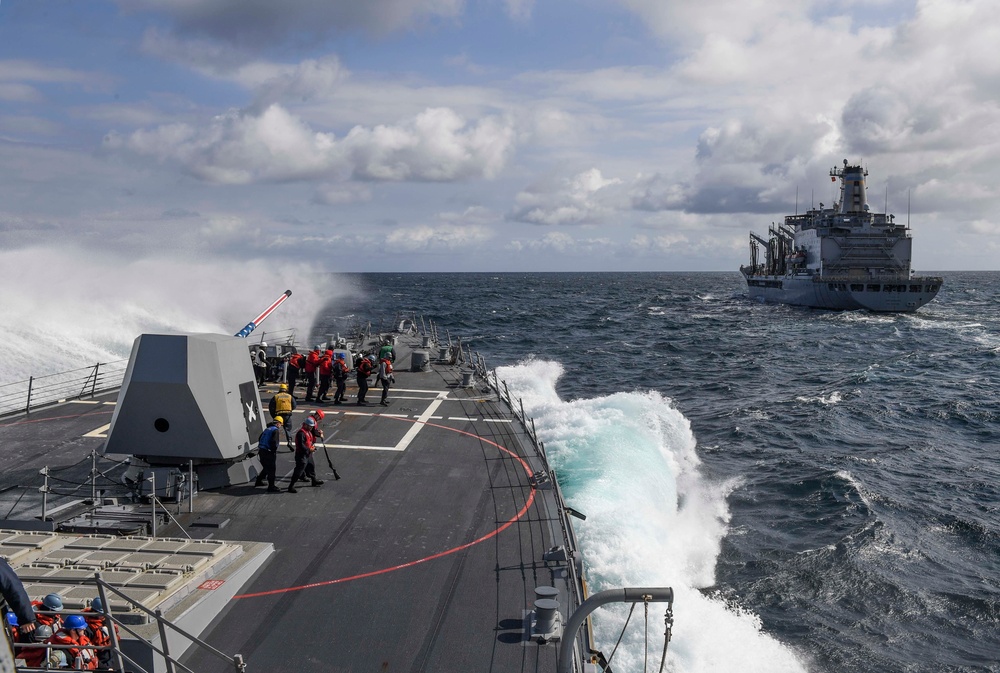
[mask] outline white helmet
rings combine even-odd
[[[267,343],[265,342],[261,342],[260,345],[262,347],[267,347]]]

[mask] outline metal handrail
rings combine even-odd
[[[193,671],[170,655],[166,635],[166,628],[170,628],[193,644],[198,646],[219,658],[231,664],[238,673],[245,673],[246,663],[241,654],[229,655],[212,646],[206,642],[182,629],[165,618],[160,610],[153,611],[138,603],[102,579],[99,572],[95,572],[94,582],[98,587],[102,602],[106,609],[105,615],[112,623],[120,626],[133,636],[143,639],[140,635],[123,623],[114,618],[106,592],[110,591],[126,601],[133,608],[145,613],[150,618],[156,621],[161,640],[161,649],[149,643],[151,649],[164,658],[168,671],[172,671],[174,665],[188,671]],[[116,655],[127,660],[140,673],[151,673],[122,652],[118,648]],[[111,629],[113,642],[118,643],[117,634]]]
[[[121,387],[129,360],[123,359],[90,366],[37,377],[33,376],[26,380],[0,385],[0,417],[23,413],[27,414],[36,409],[68,400],[90,397]]]

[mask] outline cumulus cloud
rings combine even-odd
[[[430,21],[457,18],[464,8],[464,0],[367,0],[361,3],[354,0],[285,0],[279,3],[268,0],[119,0],[120,4],[131,11],[154,12],[166,17],[179,35],[208,38],[230,44],[248,52],[268,49],[294,39],[297,43],[307,39],[316,42],[337,33],[360,31],[375,35],[383,35]]]
[[[515,208],[509,215],[510,219],[537,224],[549,225],[570,224],[593,224],[605,221],[614,208],[619,193],[610,188],[623,184],[619,178],[605,179],[599,169],[592,168],[575,176],[555,182],[540,182],[517,195]]]
[[[175,162],[202,180],[222,184],[242,184],[320,179],[356,179],[382,181],[448,181],[495,176],[503,167],[513,149],[515,134],[510,122],[499,117],[486,117],[472,124],[450,109],[429,109],[398,125],[380,125],[372,128],[354,127],[340,140],[332,133],[317,131],[277,103],[260,110],[229,111],[200,127],[185,123],[170,124],[125,135],[109,133],[103,145],[110,151],[122,151],[163,162]]]

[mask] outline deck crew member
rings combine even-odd
[[[38,647],[39,648],[22,648],[15,654],[16,658],[24,660],[27,668],[42,668],[46,666],[53,668],[65,668],[69,666],[67,655],[64,651],[55,649]],[[39,644],[48,642],[53,635],[52,627],[46,625],[39,625],[31,635],[31,641]]]
[[[294,486],[296,481],[310,479],[312,486],[319,486],[323,484],[323,480],[317,479],[314,460],[316,423],[314,417],[310,416],[304,420],[301,428],[296,432],[295,439],[296,448],[295,455],[295,468],[288,489],[289,493],[298,493]]]
[[[86,633],[87,623],[84,617],[77,614],[73,614],[66,617],[61,628],[48,641],[55,644],[76,646],[66,649],[67,657],[73,664],[73,668],[77,670],[94,670],[97,666],[96,651],[87,646],[92,644]]]
[[[387,353],[380,361],[378,370],[377,379],[382,387],[382,392],[380,404],[383,406],[388,406],[387,396],[390,383],[394,382],[392,363]]]
[[[35,617],[38,623],[48,625],[52,627],[54,631],[58,631],[61,627],[61,615],[52,613],[57,613],[63,609],[62,599],[58,594],[50,593],[45,596],[41,601],[32,601],[31,604],[36,613]],[[47,612],[51,614],[41,614]]]
[[[389,358],[391,362],[394,362],[396,358],[396,354],[390,337],[385,337],[379,352],[379,359]]]
[[[253,356],[253,363],[258,386],[263,386],[265,383],[267,371],[267,363],[264,348],[267,344],[262,342],[257,348]]]
[[[262,486],[266,478],[268,485],[267,492],[281,492],[275,485],[279,427],[283,424],[284,419],[280,416],[276,416],[260,436],[258,444],[258,456],[263,470],[257,477],[254,486],[258,487]]]
[[[87,622],[86,635],[94,645],[99,647],[110,646],[114,644],[109,631],[109,625],[113,625],[116,634],[120,633],[118,626],[109,620],[103,608],[103,604],[99,596],[92,599],[91,606],[84,610],[84,616]],[[112,649],[97,650],[97,660],[99,668],[110,668],[113,655]]]
[[[0,558],[0,592],[7,607],[17,618],[19,634],[24,635],[28,634],[35,630],[37,623],[36,615],[33,609],[33,604],[26,592],[20,579],[5,559]]]
[[[280,384],[278,393],[270,400],[268,408],[270,415],[274,418],[280,416],[284,421],[281,427],[284,431],[286,441],[289,448],[293,448],[291,433],[291,418],[292,412],[296,407],[296,403],[294,398],[288,390],[288,384]]]
[[[294,397],[294,390],[300,374],[304,374],[305,356],[299,353],[293,353],[288,360],[287,375],[288,393]]]
[[[319,346],[307,355],[305,364],[306,386],[306,390],[305,401],[312,401],[316,382],[317,370],[321,356],[320,358]]]
[[[334,404],[342,404],[345,396],[347,375],[349,371],[346,362],[344,353],[337,353],[336,358],[333,363],[333,377],[337,387],[333,399]]]
[[[322,356],[318,365],[319,383],[319,387],[316,402],[328,402],[327,396],[329,391],[333,372],[333,350],[327,350]]]
[[[366,405],[365,398],[368,388],[368,378],[372,372],[372,362],[366,357],[362,357],[357,366],[357,372],[356,376],[358,385],[357,405]]]

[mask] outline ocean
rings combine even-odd
[[[571,506],[588,517],[576,524],[593,591],[620,586],[673,586],[675,625],[665,670],[687,673],[767,671],[860,672],[1000,671],[1000,426],[997,409],[1000,402],[1000,274],[993,272],[948,272],[938,298],[913,315],[817,311],[748,301],[741,276],[735,273],[366,274],[340,277],[351,288],[321,308],[311,331],[317,341],[361,318],[386,331],[400,314],[416,314],[483,355],[533,418]],[[611,664],[618,673],[657,670],[662,645],[663,611],[654,605],[648,617],[634,614]],[[627,607],[596,613],[598,643],[609,656],[626,620]]]
[[[386,331],[400,314],[416,314],[480,353],[532,416],[570,505],[588,518],[576,523],[592,591],[621,586],[673,586],[675,623],[666,669],[675,673],[1000,671],[1000,417],[1000,272],[946,272],[939,297],[912,315],[820,311],[751,302],[739,273],[321,274],[307,267],[141,260],[128,264],[79,270],[74,284],[42,279],[30,294],[10,293],[0,300],[0,329],[8,338],[0,382],[127,357],[134,338],[142,332],[195,331],[233,333],[290,287],[294,295],[262,326],[262,332],[298,324],[316,342],[361,318]],[[658,670],[663,630],[662,605],[634,613],[611,664],[617,673]],[[610,655],[626,621],[627,608],[616,605],[596,612],[596,634],[603,653]],[[32,255],[0,253],[9,272],[31,278]],[[53,267],[79,269],[81,261],[54,253]]]

